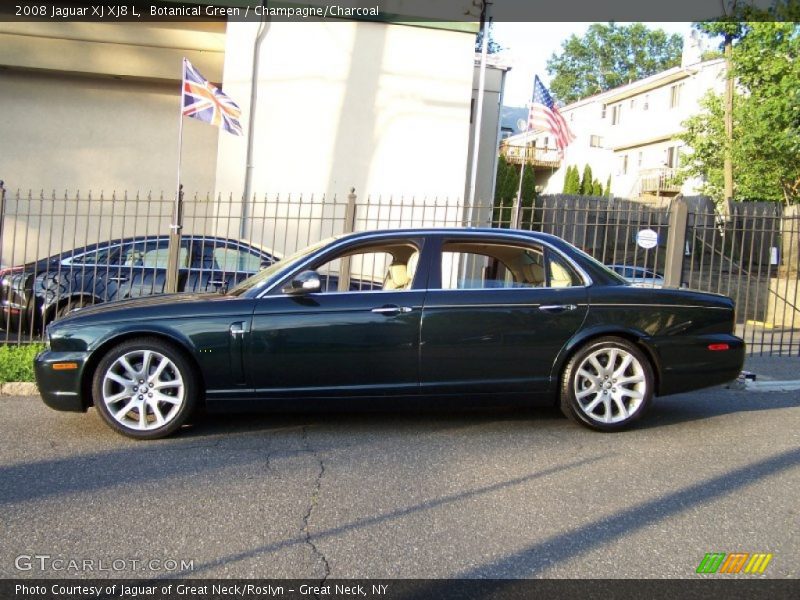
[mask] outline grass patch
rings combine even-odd
[[[11,382],[34,382],[33,361],[34,357],[44,348],[44,344],[27,344],[23,345],[0,345],[0,383]]]

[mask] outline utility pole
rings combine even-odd
[[[476,107],[476,113],[474,117],[474,126],[472,156],[470,174],[470,182],[468,196],[468,204],[471,209],[475,206],[476,187],[479,158],[483,103],[485,92],[485,83],[486,65],[488,50],[489,27],[490,23],[487,20],[487,11],[489,3],[484,1],[481,16],[481,32],[482,38],[480,67],[479,72],[479,80]]]
[[[726,147],[724,157],[724,195],[726,202],[733,199],[733,166],[732,159],[733,129],[734,84],[732,57],[732,43],[733,37],[731,33],[726,33],[724,43],[724,53],[726,68],[726,85],[725,94],[724,117],[726,140]]]

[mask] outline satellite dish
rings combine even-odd
[[[521,131],[525,131],[527,128],[527,120],[522,118],[520,118],[519,120],[518,118],[516,125],[517,125],[517,129]]]

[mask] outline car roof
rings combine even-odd
[[[334,238],[339,239],[357,239],[361,238],[368,239],[375,237],[401,237],[478,235],[494,238],[517,238],[524,237],[543,241],[567,244],[563,239],[547,233],[516,229],[465,227],[432,227],[430,228],[408,228],[386,229],[340,234]]]

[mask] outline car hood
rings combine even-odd
[[[67,321],[88,316],[94,316],[126,309],[142,309],[192,304],[219,301],[231,300],[233,297],[222,295],[216,292],[206,292],[202,293],[187,293],[165,294],[113,301],[81,308],[72,311],[63,321]]]

